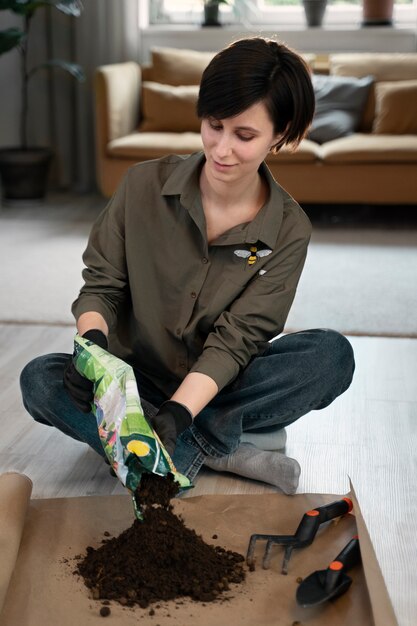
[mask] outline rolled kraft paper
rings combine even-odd
[[[32,482],[27,476],[17,473],[5,473],[0,476],[0,553],[1,557],[0,574],[0,613],[1,613],[9,584],[15,565],[18,553],[26,516],[26,514],[32,490]]]

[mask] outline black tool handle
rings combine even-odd
[[[361,557],[359,545],[359,540],[357,536],[354,536],[329,566],[326,571],[325,583],[324,586],[326,592],[330,592],[337,586],[342,575],[361,560]]]
[[[349,569],[355,565],[359,562],[361,557],[360,553],[359,542],[358,536],[356,534],[349,542],[332,563],[338,562],[342,564],[345,571]]]
[[[335,518],[350,512],[353,507],[353,502],[348,498],[346,497],[315,509],[319,513],[320,519],[320,523],[324,523],[324,522]]]
[[[342,499],[311,510],[305,513],[295,533],[294,538],[295,538],[294,547],[302,547],[310,545],[314,539],[320,525],[326,521],[343,515],[351,511],[353,506],[352,501],[346,497]]]

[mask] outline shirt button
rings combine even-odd
[[[180,368],[185,368],[186,366],[185,362],[180,362],[179,364]]]
[[[190,293],[191,298],[195,299],[197,296],[196,291],[195,293],[194,291]]]
[[[202,263],[205,264],[209,263],[208,262],[208,259],[205,257],[202,258]]]
[[[176,329],[176,333],[177,335],[181,335],[181,329],[177,328],[179,329]]]

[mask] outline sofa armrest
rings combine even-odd
[[[95,114],[96,146],[98,154],[104,155],[108,142],[131,133],[138,126],[139,120],[140,104],[141,70],[139,64],[134,62],[127,62],[97,67],[95,74]]]
[[[138,63],[134,62],[123,63],[101,66],[96,69],[94,81],[95,100],[94,98],[95,130],[96,173],[97,186],[103,195],[108,195],[108,182],[106,178],[107,147],[109,142],[129,134],[137,128],[139,122],[140,108],[141,69]]]

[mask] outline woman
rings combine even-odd
[[[333,331],[318,329],[277,337],[283,329],[304,263],[311,229],[308,219],[294,199],[277,184],[263,161],[269,152],[288,144],[296,146],[306,133],[314,114],[314,95],[308,68],[298,55],[280,43],[260,38],[237,40],[215,56],[203,74],[197,106],[204,152],[187,156],[171,156],[132,167],[109,204],[94,224],[85,254],[84,285],[72,307],[79,333],[134,366],[143,406],[179,470],[193,480],[202,465],[271,483],[290,495],[297,489],[300,466],[278,450],[286,443],[284,428],[311,410],[327,406],[350,385],[354,367],[353,352],[346,338]],[[84,441],[104,457],[91,407],[92,385],[75,370],[71,357],[65,353],[42,356],[27,365],[20,379],[25,407],[37,422],[54,426],[74,438]]]

